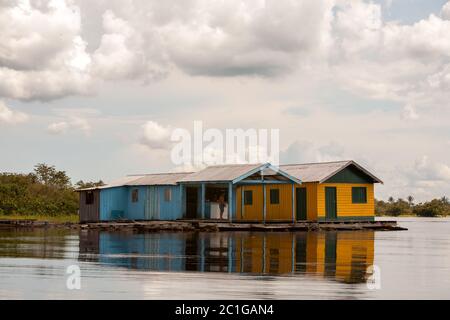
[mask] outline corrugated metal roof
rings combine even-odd
[[[133,176],[135,175],[131,176],[128,176],[122,177],[112,181],[109,183],[102,186],[100,186],[88,188],[77,189],[76,191],[83,191],[101,189],[110,188],[114,187],[118,187],[126,185],[130,182],[143,177],[143,175],[139,175]]]
[[[179,180],[185,176],[192,173],[190,172],[184,172],[180,173],[161,173],[153,174],[131,175],[127,176],[114,180],[107,184],[102,186],[89,188],[79,189],[76,191],[82,191],[100,189],[110,188],[124,186],[134,186],[157,185],[176,185]]]
[[[179,182],[230,182],[242,176],[259,167],[264,166],[261,164],[231,164],[227,165],[222,165],[210,166],[197,172],[168,173],[135,175],[127,176],[113,181],[105,186],[82,189],[77,191],[100,189],[124,186],[165,185],[175,185]],[[317,163],[280,165],[279,168],[285,173],[302,182],[323,182],[349,165],[353,165],[371,177],[377,182],[382,182],[381,180],[352,160],[341,161]],[[276,174],[276,172],[269,168],[264,168],[264,175]]]
[[[153,174],[149,174],[138,177],[137,179],[129,182],[125,185],[133,186],[144,185],[176,185],[178,181],[188,175],[193,174],[188,172],[184,172],[182,173],[171,173]]]
[[[125,185],[127,185],[132,182],[144,176],[142,175],[136,176],[132,175],[134,176],[127,176],[114,180],[107,184],[103,186],[99,187],[100,189],[104,188],[117,187]]]
[[[263,164],[229,164],[227,165],[219,165],[206,167],[206,168],[197,172],[191,174],[183,178],[178,182],[191,182],[226,181],[232,181],[237,178],[247,173],[252,170],[258,168]]]
[[[320,163],[292,164],[288,165],[280,165],[281,169],[291,175],[299,179],[303,182],[323,182],[332,176],[346,167],[352,164],[364,172],[378,182],[382,182],[381,180],[352,160],[347,160],[345,161],[326,162]]]

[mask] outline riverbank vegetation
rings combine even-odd
[[[375,214],[378,216],[408,216],[431,217],[435,217],[450,216],[450,200],[445,196],[439,199],[434,199],[426,202],[414,203],[414,199],[412,196],[408,196],[406,200],[400,198],[396,200],[391,196],[387,201],[379,200],[375,200]]]
[[[93,182],[87,182],[79,181],[73,185],[65,171],[57,170],[54,166],[50,166],[46,164],[37,164],[34,168],[33,172],[25,174],[9,173],[0,173],[0,218],[7,219],[32,219],[53,221],[73,221],[78,215],[78,196],[74,189],[102,185],[103,181]]]

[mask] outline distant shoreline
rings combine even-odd
[[[3,220],[24,220],[44,222],[53,223],[79,223],[79,216],[77,215],[60,215],[56,216],[46,215],[17,215],[19,214],[12,215],[0,214],[0,221]]]

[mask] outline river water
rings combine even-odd
[[[401,231],[277,232],[183,233],[149,233],[145,234],[84,231],[0,229],[0,299],[433,299],[450,299],[450,218],[398,218],[399,224],[410,230]]]

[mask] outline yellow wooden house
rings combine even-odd
[[[345,161],[284,165],[279,166],[279,170],[301,181],[300,183],[281,183],[277,179],[271,180],[271,173],[265,173],[265,184],[236,185],[237,204],[235,220],[263,221],[302,220],[314,221],[353,220],[373,220],[375,215],[374,200],[374,184],[383,182],[374,175],[353,160]]]

